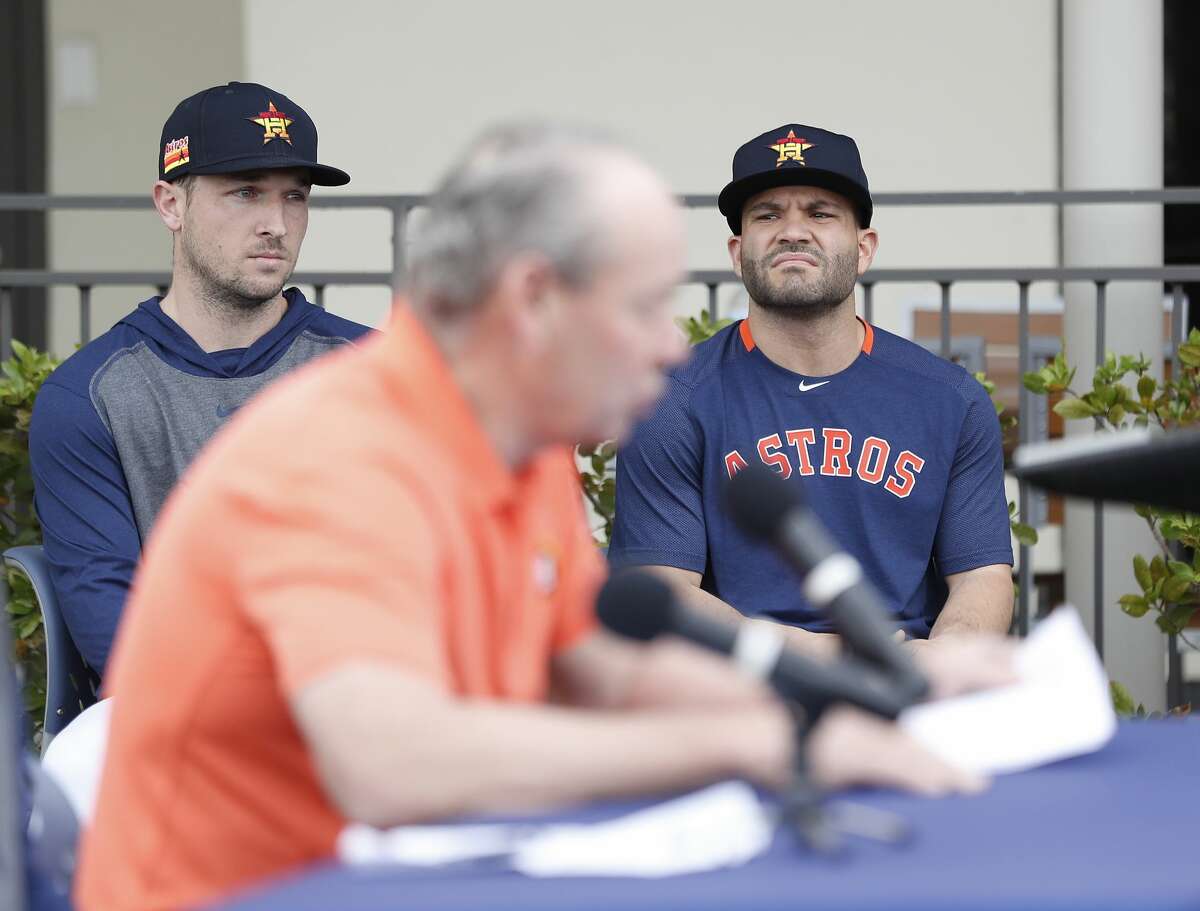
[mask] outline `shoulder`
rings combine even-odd
[[[289,288],[283,293],[297,311],[288,314],[288,322],[292,323],[296,331],[303,331],[312,336],[323,337],[335,342],[349,342],[358,341],[362,337],[374,334],[374,330],[353,320],[338,316],[307,300],[299,288]]]
[[[64,360],[47,378],[37,396],[35,414],[45,412],[49,403],[75,399],[90,403],[95,385],[122,359],[145,346],[146,336],[123,319],[106,332],[84,345]]]
[[[910,381],[915,381],[931,389],[952,395],[967,405],[979,400],[988,398],[983,386],[961,366],[946,360],[915,343],[872,325],[874,339],[870,353],[871,362],[887,370],[902,374]]]
[[[341,342],[347,341],[353,342],[375,334],[375,330],[369,327],[333,314],[322,308],[305,301],[305,306],[312,308],[311,318],[304,323],[304,328],[309,334]]]
[[[727,365],[732,355],[734,346],[742,343],[738,334],[741,320],[717,332],[710,338],[693,346],[688,361],[672,370],[669,376],[671,382],[681,388],[693,390],[719,379],[723,367]]]

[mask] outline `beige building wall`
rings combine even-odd
[[[128,0],[51,0],[50,15],[52,193],[149,193],[160,125],[177,100],[205,86],[241,77],[274,86],[304,105],[320,127],[322,158],[352,173],[351,186],[319,193],[425,193],[482,127],[501,118],[567,118],[613,128],[660,168],[680,193],[716,193],[727,179],[732,151],[749,137],[793,119],[856,136],[875,191],[1046,189],[1056,181],[1054,6],[1041,0],[963,3],[952,0],[847,0],[834,4],[798,0],[785,8],[756,0],[731,11],[725,2],[543,0],[454,4],[344,0],[333,17],[325,0],[212,0],[203,10]],[[954,208],[880,209],[880,267],[951,265],[1047,265],[1056,260],[1056,222],[1050,208]],[[138,213],[58,213],[51,221],[51,264],[59,269],[168,269],[169,245],[151,210]],[[384,212],[315,210],[299,268],[385,270],[391,267],[390,221]],[[714,208],[691,214],[691,263],[694,268],[725,268],[726,228]],[[913,306],[936,305],[935,286],[894,286],[877,292],[876,321],[907,335]],[[390,295],[383,289],[332,288],[326,300],[333,311],[377,325],[386,317]],[[96,96],[82,103],[60,87],[62,46],[94,50]],[[94,335],[102,331],[154,289],[126,288],[95,292]],[[78,336],[76,294],[56,293],[51,343],[62,354]],[[1014,288],[956,287],[955,307],[1015,307]],[[680,292],[680,312],[695,312],[706,296],[694,287]],[[738,288],[721,293],[727,310],[741,306]],[[1035,299],[1046,300],[1054,289],[1035,287]]]
[[[312,111],[320,129],[322,156],[353,174],[350,193],[425,193],[483,126],[500,118],[567,118],[604,125],[622,134],[668,176],[679,193],[716,193],[727,180],[733,150],[748,138],[792,119],[849,133],[858,139],[873,188],[878,191],[1052,189],[1057,171],[1054,5],[1043,0],[962,3],[958,0],[745,2],[735,9],[726,2],[527,0],[449,4],[344,0],[333,17],[325,0],[244,0],[247,77],[282,88]],[[876,220],[882,235],[878,266],[1055,265],[1056,220],[1050,207],[987,209],[883,209]],[[302,263],[305,268],[390,269],[390,234],[382,215],[314,213]],[[724,269],[727,229],[714,208],[691,216],[691,266]],[[906,333],[911,306],[937,301],[937,287],[908,286],[880,290],[877,321]],[[374,316],[387,310],[386,291],[334,289],[328,298],[333,309]],[[1010,306],[1015,310],[1016,288],[956,288],[955,306]],[[702,307],[703,293],[681,292],[682,311]],[[1034,287],[1035,298],[1045,299],[1054,289]],[[723,293],[736,306],[736,288]]]
[[[139,194],[147,198],[146,210],[119,212],[57,212],[49,222],[49,263],[58,270],[170,270],[170,241],[149,204],[149,192],[156,178],[156,153],[163,121],[182,98],[206,86],[245,77],[241,0],[207,0],[201,5],[150,3],[143,0],[49,0],[47,7],[50,153],[48,191],[55,194]],[[60,354],[69,354],[79,339],[78,294],[70,288],[53,294],[50,327],[50,348]],[[145,286],[94,290],[93,331],[97,336],[155,290]]]

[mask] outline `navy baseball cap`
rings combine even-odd
[[[317,129],[306,112],[284,95],[260,84],[231,82],[226,85],[208,88],[180,102],[164,125],[160,142],[158,166],[159,179],[169,182],[190,174],[221,174],[255,170],[300,167],[309,169],[314,185],[337,186],[348,184],[350,176],[342,170],[317,163]]]
[[[787,185],[803,185],[819,187],[836,192],[850,199],[856,207],[861,228],[870,226],[873,209],[868,183],[855,142],[850,137],[806,125],[787,124],[759,136],[738,148],[733,160],[732,180],[718,196],[718,210],[725,216],[733,234],[740,235],[743,208],[749,198],[767,189]]]

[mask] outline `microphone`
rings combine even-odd
[[[722,623],[679,605],[669,584],[646,571],[628,570],[613,574],[600,591],[596,611],[603,626],[619,636],[645,642],[664,634],[672,634],[729,657],[739,668],[768,682],[780,696],[800,704],[812,720],[832,703],[849,703],[881,717],[893,719],[914,700],[887,676],[864,663],[848,657],[832,662],[819,661],[786,649],[782,632],[775,624],[762,622]]]
[[[858,560],[838,547],[818,517],[804,505],[795,485],[787,484],[766,466],[752,465],[738,471],[726,486],[725,506],[736,524],[750,538],[771,544],[804,577],[803,594],[813,606],[828,613],[848,647],[890,675],[894,684],[911,704],[926,696],[929,685],[908,654],[893,640],[880,595],[863,576]]]

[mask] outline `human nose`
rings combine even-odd
[[[811,241],[813,237],[811,223],[806,213],[796,210],[790,210],[780,218],[777,243],[802,243]]]
[[[259,211],[259,221],[257,231],[259,235],[281,238],[287,234],[287,228],[285,216],[285,202],[281,200],[263,201]]]

